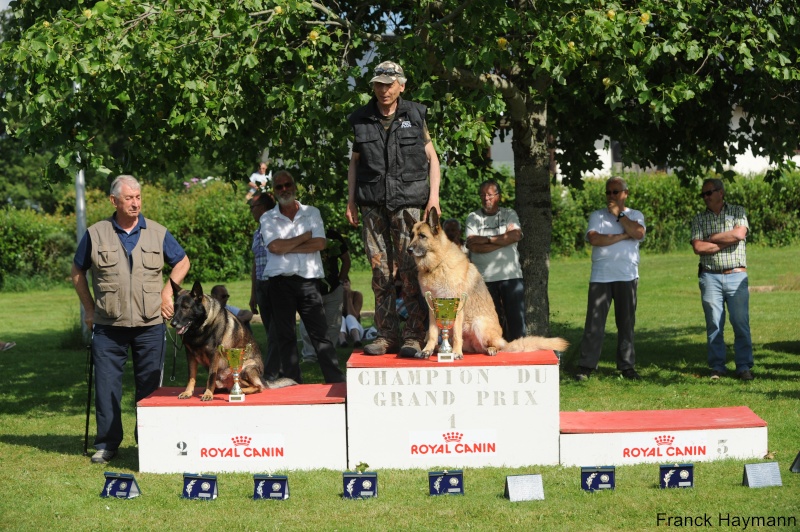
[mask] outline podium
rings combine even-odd
[[[395,355],[367,356],[355,350],[347,363],[348,462],[351,467],[360,462],[367,462],[374,468],[422,469],[443,466],[450,468],[497,466],[556,465],[559,461],[559,372],[558,359],[552,350],[520,353],[500,353],[494,357],[481,354],[465,354],[463,359],[445,364],[439,363],[434,355],[428,359],[399,358]]]
[[[200,387],[192,398],[183,400],[176,398],[183,388],[161,388],[136,404],[139,442],[139,471],[153,473],[174,473],[187,471],[268,473],[278,470],[296,469],[303,470],[322,468],[343,470],[346,466],[347,448],[346,436],[345,383],[300,385],[248,395],[245,403],[229,403],[226,394],[216,394],[212,401],[204,402],[199,399]]]

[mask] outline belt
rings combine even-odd
[[[709,270],[707,269],[703,271],[706,273],[717,274],[721,274],[725,275],[726,274],[738,273],[747,272],[746,267],[739,267],[735,268],[718,271]]]

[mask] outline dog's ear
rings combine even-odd
[[[173,299],[177,298],[182,289],[181,287],[170,278],[170,282],[173,292]]]
[[[414,225],[418,222],[407,212],[409,211],[404,210],[403,213],[403,217],[408,229],[408,232],[411,233],[413,229]]]
[[[203,297],[203,290],[200,282],[199,281],[195,281],[192,288],[191,293],[192,297],[196,299],[202,299]]]
[[[439,214],[436,208],[431,208],[428,213],[426,222],[431,228],[433,235],[437,235],[441,230]]]

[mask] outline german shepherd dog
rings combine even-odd
[[[187,356],[189,371],[189,380],[186,388],[178,397],[183,400],[192,397],[196,383],[198,363],[209,370],[209,375],[205,391],[201,397],[202,402],[212,400],[215,389],[231,389],[233,385],[233,373],[225,356],[219,353],[218,346],[229,348],[246,348],[243,355],[242,368],[239,377],[243,393],[248,394],[258,393],[266,388],[283,386],[271,386],[262,380],[262,376],[264,368],[260,350],[251,333],[228,311],[216,299],[204,294],[200,282],[195,282],[191,291],[184,290],[171,280],[174,294],[174,313],[171,324],[182,337]],[[285,379],[291,383],[283,383],[284,386],[295,382]]]
[[[404,214],[404,219],[413,237],[406,251],[413,256],[417,266],[419,282],[422,294],[429,291],[434,298],[461,298],[463,293],[467,295],[463,308],[457,313],[452,331],[453,353],[457,359],[463,358],[464,351],[471,353],[482,353],[493,356],[500,352],[521,352],[545,349],[563,351],[570,345],[565,339],[528,336],[509,342],[505,341],[492,298],[481,275],[462,250],[448,239],[440,224],[439,216],[435,209],[430,210],[427,220],[416,222],[408,213]],[[418,356],[426,358],[432,354],[437,344],[438,332],[434,314],[432,309],[429,314],[429,326],[425,345]]]

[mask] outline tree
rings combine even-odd
[[[545,335],[549,329],[547,285],[551,228],[549,149],[562,149],[559,161],[568,183],[579,186],[581,172],[597,166],[593,143],[604,134],[623,142],[628,161],[681,167],[687,180],[705,168],[717,168],[750,146],[780,162],[797,147],[800,106],[797,5],[789,0],[638,2],[564,0],[375,2],[346,1],[240,0],[221,7],[213,0],[77,3],[77,7],[46,11],[21,2],[13,8],[21,27],[0,51],[4,96],[1,115],[9,130],[34,149],[52,149],[54,168],[72,171],[77,162],[108,170],[167,170],[196,153],[225,168],[229,179],[241,182],[262,148],[285,167],[295,167],[319,200],[343,211],[349,131],[344,116],[369,99],[366,71],[380,59],[401,61],[410,79],[406,95],[431,107],[430,126],[438,149],[447,164],[472,164],[485,153],[498,126],[509,127],[514,137],[516,203],[525,236],[521,246],[530,332]],[[123,138],[110,157],[95,153],[92,139],[109,130]],[[732,131],[729,124],[733,106],[742,105],[751,120]]]

